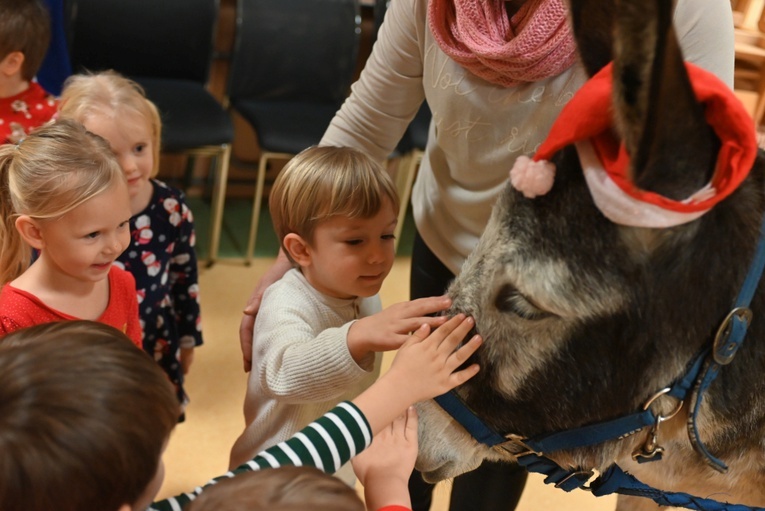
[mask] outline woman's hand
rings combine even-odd
[[[258,312],[265,290],[272,284],[280,279],[291,267],[291,263],[281,249],[274,263],[262,276],[257,283],[251,295],[243,312],[244,315],[240,323],[239,334],[240,343],[243,357],[243,366],[245,372],[250,372],[252,365],[252,347],[255,318]]]

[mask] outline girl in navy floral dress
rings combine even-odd
[[[176,387],[179,400],[184,406],[188,400],[183,388],[183,381],[193,360],[194,348],[202,344],[197,264],[193,218],[181,192],[153,178],[158,170],[161,124],[157,109],[145,96],[140,86],[116,73],[110,71],[96,74],[71,76],[62,91],[60,115],[81,121],[88,130],[99,135],[107,140],[127,177],[131,203],[131,244],[115,263],[132,273],[136,281],[140,316],[144,333],[143,348],[160,364]]]

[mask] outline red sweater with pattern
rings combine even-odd
[[[28,89],[19,94],[10,97],[0,98],[0,143],[17,143],[27,135],[32,130],[48,122],[57,111],[58,99],[46,92],[37,82],[31,81]]]

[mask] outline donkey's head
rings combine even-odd
[[[530,199],[509,184],[496,204],[482,238],[449,291],[454,301],[453,311],[472,315],[485,344],[474,357],[481,367],[480,374],[456,390],[468,407],[498,432],[529,437],[607,420],[638,410],[651,395],[677,378],[701,347],[707,345],[732,305],[752,256],[764,208],[761,165],[751,172],[755,149],[751,143],[740,153],[736,133],[752,128],[751,123],[732,127],[726,125],[727,107],[716,98],[702,104],[695,70],[686,68],[672,27],[672,1],[664,0],[571,0],[571,12],[582,62],[591,75],[596,75],[568,105],[569,115],[539,150],[557,169],[550,191]],[[482,460],[512,457],[509,453],[482,446],[432,401],[420,404],[421,438],[418,467],[429,480],[441,480],[475,468]],[[619,456],[619,441],[566,454],[566,465],[604,468]],[[675,404],[659,400],[656,405],[669,411]],[[762,330],[755,324],[749,335],[762,337]],[[719,449],[726,440],[708,439]],[[727,405],[743,410],[746,402]],[[763,308],[758,294],[753,308]],[[731,393],[745,392],[736,385]]]

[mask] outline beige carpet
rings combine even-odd
[[[246,375],[242,369],[238,330],[242,309],[258,278],[271,265],[272,259],[256,259],[250,268],[235,260],[222,260],[210,269],[202,270],[200,280],[205,345],[197,350],[188,380],[188,391],[192,400],[186,412],[187,421],[178,426],[172,436],[165,456],[166,478],[158,498],[187,491],[226,471],[229,449],[244,427],[242,408],[246,385]],[[531,475],[517,511],[555,511],[559,510],[610,511],[614,509],[616,499],[608,497],[597,499],[582,490],[569,494],[544,485],[540,476]],[[408,297],[409,258],[398,258],[380,293],[385,306],[404,300]],[[448,509],[448,487],[438,488],[432,511],[444,511]],[[391,353],[384,358],[387,363],[393,358]]]

